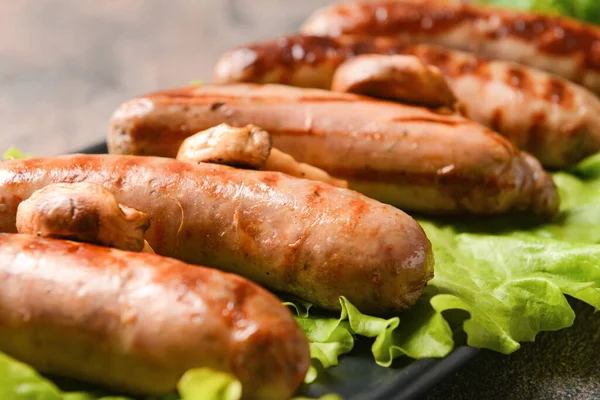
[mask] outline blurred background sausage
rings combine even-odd
[[[370,1],[360,0],[340,3],[317,11],[306,21],[300,30],[303,34],[337,36],[343,34],[354,34],[376,36],[388,36],[408,40],[415,43],[429,43],[477,53],[487,58],[518,62],[551,72],[569,80],[579,83],[595,92],[600,92],[600,29],[595,26],[559,16],[543,15],[520,11],[471,5],[467,2],[432,0],[380,0]]]
[[[457,97],[467,117],[505,135],[520,148],[532,153],[546,166],[552,168],[567,167],[600,150],[600,101],[594,94],[582,87],[542,71],[516,64],[499,61],[489,61],[472,54],[429,45],[413,45],[401,40],[390,38],[369,38],[349,36],[334,38],[294,35],[236,48],[224,54],[216,65],[213,74],[216,83],[240,82],[279,83],[305,87],[330,88],[336,69],[343,63],[358,55],[369,54],[393,55],[398,54],[413,55],[425,63],[439,68]]]

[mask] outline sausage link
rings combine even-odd
[[[425,63],[435,66],[443,73],[469,118],[504,135],[520,148],[532,153],[547,167],[556,168],[567,167],[600,150],[600,101],[595,95],[584,88],[544,72],[516,64],[497,61],[487,61],[475,55],[429,45],[412,45],[400,40],[387,38],[344,37],[332,38],[296,35],[235,49],[222,56],[214,70],[214,80],[218,83],[251,82],[260,83],[280,83],[303,87],[329,88],[335,71],[344,61],[363,54],[402,54],[415,56]]]
[[[476,53],[488,58],[517,62],[547,71],[583,85],[596,93],[600,93],[600,28],[560,16],[536,14],[530,12],[472,5],[464,2],[444,2],[433,0],[376,0],[341,3],[316,11],[301,28],[301,33],[313,35],[328,35],[353,34],[375,36],[388,36],[407,40],[417,43],[429,43]]]
[[[113,193],[119,202],[148,214],[152,224],[145,237],[156,253],[240,274],[273,290],[290,293],[327,309],[340,310],[339,296],[344,295],[363,312],[379,314],[404,310],[414,304],[433,274],[433,257],[430,242],[417,222],[396,208],[383,204],[350,190],[337,188],[323,183],[289,177],[281,173],[243,170],[214,164],[195,164],[165,158],[99,155],[76,155],[54,158],[6,161],[0,163],[0,231],[14,232],[17,206],[35,191],[51,183],[64,182],[88,182],[100,184]]]
[[[555,215],[558,205],[558,197],[552,181],[537,162],[533,165],[506,139],[459,115],[440,114],[427,109],[377,100],[350,94],[275,85],[235,84],[184,88],[161,92],[138,98],[124,104],[113,115],[108,142],[111,153],[175,156],[182,141],[199,130],[225,122],[233,126],[244,126],[250,123],[257,124],[272,134],[274,146],[298,160],[325,170],[333,176],[348,180],[350,187],[372,197],[403,209],[438,214],[460,213],[489,214],[525,211],[547,216]]]
[[[288,399],[298,389],[308,368],[310,359],[307,340],[290,313],[277,298],[255,284],[234,275],[151,254],[135,253],[88,244],[17,234],[0,233],[0,350],[35,367],[40,372],[61,375],[107,386],[116,390],[137,394],[166,394],[174,390],[179,379],[187,369],[205,367],[234,374],[242,382],[244,398]]]

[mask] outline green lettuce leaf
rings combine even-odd
[[[178,384],[178,390],[181,396],[181,400],[241,400],[242,388],[241,383],[232,375],[227,373],[214,371],[208,368],[191,369],[183,376]],[[321,397],[317,400],[343,400],[340,396],[333,394],[329,394]],[[290,400],[311,400],[306,397],[295,397]]]
[[[241,384],[235,377],[230,374],[221,372],[217,372],[208,368],[198,368],[186,372],[178,383],[178,389],[182,400],[194,400],[198,399],[215,400],[239,400],[241,397],[242,389]]]
[[[11,147],[3,153],[3,160],[19,159],[23,159],[32,158],[32,155],[22,153],[20,150],[13,146],[14,147]]]
[[[33,369],[27,365],[17,361],[0,352],[0,399],[9,400],[63,400],[63,397],[58,388],[51,382],[43,378]]]
[[[412,358],[437,357],[442,357],[448,354],[453,348],[452,333],[448,324],[442,316],[434,311],[428,304],[427,296],[423,296],[414,308],[413,312],[403,317],[402,329],[397,329],[400,324],[400,317],[394,317],[386,319],[363,314],[342,295],[340,302],[342,310],[338,319],[318,313],[309,314],[306,304],[301,305],[295,303],[293,308],[296,312],[296,320],[307,336],[310,343],[311,357],[319,363],[313,367],[318,370],[320,366],[327,368],[338,364],[340,356],[351,351],[354,346],[354,340],[357,335],[374,339],[372,346],[372,352],[376,363],[383,366],[390,366],[394,358],[400,355],[407,355]],[[314,374],[308,374],[306,382],[310,383],[314,378]]]
[[[195,79],[188,82],[189,87],[190,86],[199,87],[204,85],[205,84],[204,80],[199,79]]]
[[[31,366],[16,360],[0,352],[0,399],[5,400],[133,400],[132,398],[120,396],[107,396],[99,395],[93,392],[78,392],[70,393],[61,391],[55,384],[35,371]],[[231,374],[215,371],[208,368],[199,368],[187,371],[180,380],[177,386],[179,394],[149,397],[145,400],[241,400],[242,384]],[[321,396],[318,400],[341,400],[342,398],[334,394]],[[297,397],[291,400],[310,400],[305,397]]]
[[[552,14],[556,14],[579,19],[585,21],[597,24],[600,24],[600,3],[596,0],[475,0],[475,3],[485,4],[503,7],[520,9]]]
[[[443,222],[424,219],[420,221],[432,243],[436,260],[435,276],[415,307],[409,311],[391,319],[376,318],[362,314],[344,298],[340,298],[342,310],[338,318],[316,312],[307,304],[295,303],[296,318],[311,341],[312,356],[316,363],[327,367],[337,365],[340,356],[352,350],[356,335],[374,338],[372,349],[374,361],[388,367],[394,358],[404,354],[415,359],[446,356],[454,347],[454,333],[464,330],[469,346],[492,349],[504,353],[511,353],[520,347],[520,342],[533,341],[539,332],[568,328],[575,316],[564,295],[569,295],[600,309],[600,231],[600,166],[600,154],[582,162],[569,173],[561,172],[553,175],[562,199],[560,215],[551,223],[533,224],[525,219],[498,218],[467,222]],[[458,310],[469,316],[457,322],[449,318]]]
[[[504,353],[511,353],[520,347],[519,342],[534,340],[537,333],[565,328],[572,324],[575,316],[563,294],[568,294],[587,302],[600,309],[600,246],[575,244],[517,232],[501,236],[464,233],[457,233],[451,227],[441,228],[429,223],[422,223],[433,243],[438,265],[435,277],[429,285],[438,292],[429,302],[437,312],[459,309],[468,312],[471,317],[464,322],[463,328],[468,337],[469,346],[489,348]]]
[[[63,392],[53,383],[48,379],[43,377],[27,364],[18,361],[0,352],[0,399],[5,400],[133,400],[125,397],[98,396],[91,393],[67,393]],[[164,400],[157,398],[156,400]]]

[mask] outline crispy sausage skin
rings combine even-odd
[[[276,85],[236,84],[182,88],[148,95],[126,102],[113,115],[108,139],[110,153],[175,156],[182,141],[199,130],[225,122],[233,126],[244,126],[250,123],[257,124],[272,134],[274,146],[291,155],[296,159],[322,169],[337,177],[348,180],[350,187],[371,197],[404,209],[437,214],[461,213],[496,214],[512,211],[529,211],[550,217],[557,211],[558,201],[556,190],[550,178],[536,161],[521,153],[507,140],[491,131],[458,115],[439,114],[431,110],[349,94]]]
[[[551,72],[569,80],[579,83],[595,92],[600,93],[600,30],[596,27],[565,17],[544,15],[520,11],[472,5],[465,3],[430,0],[376,0],[342,3],[318,10],[308,19],[301,29],[303,34],[337,36],[341,34],[353,34],[375,36],[389,36],[409,40],[416,43],[429,43],[477,53],[487,58],[517,62]]]
[[[329,88],[336,70],[344,61],[363,54],[401,54],[414,55],[424,62],[437,67],[443,73],[469,118],[504,135],[520,148],[532,153],[547,167],[556,168],[567,167],[600,150],[600,100],[592,93],[582,87],[541,71],[516,64],[497,61],[487,61],[475,55],[428,45],[412,45],[398,39],[348,36],[333,38],[296,35],[234,49],[221,57],[214,70],[214,81],[218,83],[250,82],[263,83],[280,83],[303,87]]]
[[[119,202],[151,215],[151,226],[145,237],[156,253],[240,274],[273,290],[291,293],[327,309],[340,310],[339,296],[344,295],[363,312],[379,314],[404,310],[414,304],[433,274],[433,257],[430,242],[417,222],[401,211],[350,190],[337,188],[324,183],[294,178],[275,172],[241,170],[214,164],[195,164],[166,158],[100,155],[76,155],[56,158],[6,161],[0,163],[0,231],[14,232],[17,206],[35,191],[49,184],[59,182],[88,182],[100,184],[113,193]]]
[[[307,371],[310,359],[307,340],[290,313],[275,296],[251,282],[237,276],[208,268],[189,265],[179,261],[146,253],[134,253],[88,244],[17,234],[0,233],[0,350],[35,367],[38,371],[70,377],[105,385],[114,389],[137,394],[165,394],[174,390],[178,380],[187,369],[207,367],[232,373],[242,382],[244,398],[288,399],[296,391]]]

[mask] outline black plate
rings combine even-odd
[[[308,387],[305,394],[309,396],[318,396],[330,393],[338,393],[348,400],[399,400],[419,398],[426,394],[451,374],[455,372],[477,355],[479,350],[464,346],[456,348],[453,352],[443,359],[426,359],[415,361],[411,361],[405,358],[397,360],[391,368],[380,367],[374,361],[370,349],[370,340],[357,340],[356,345],[351,353],[342,357],[338,366],[328,369],[325,374],[320,375],[319,380]],[[107,152],[107,147],[103,142],[80,150],[79,153],[101,154]]]

